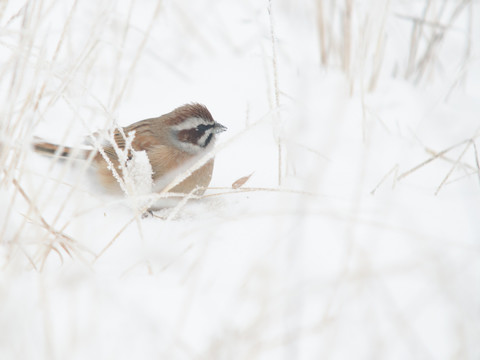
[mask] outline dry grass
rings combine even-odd
[[[273,108],[271,105],[271,111],[274,112],[276,126],[280,128],[281,126],[281,120],[280,113],[274,110],[280,108],[280,94],[278,68],[277,64],[278,60],[276,38],[275,28],[274,15],[272,7],[272,2],[273,1],[269,0],[268,7],[269,18],[270,26],[271,50],[272,67],[273,77],[274,101]],[[283,172],[283,145],[280,137],[277,137],[277,141],[278,161],[277,165],[278,173],[278,185],[281,186],[282,184]]]
[[[40,1],[26,4],[7,16],[5,6],[1,21],[10,34],[2,44],[8,59],[0,69],[4,80],[1,85],[4,107],[0,131],[2,142],[0,157],[3,170],[0,184],[4,191],[4,200],[8,208],[1,226],[2,241],[9,243],[11,249],[19,245],[28,222],[38,223],[45,233],[38,244],[43,249],[46,237],[61,239],[59,245],[69,256],[74,252],[70,247],[75,241],[56,228],[64,229],[69,226],[70,220],[59,227],[58,222],[81,181],[81,176],[60,204],[55,216],[48,223],[42,216],[42,210],[38,203],[49,179],[45,176],[36,190],[21,184],[28,181],[24,161],[29,150],[28,145],[37,125],[45,120],[46,115],[58,102],[63,101],[70,109],[74,119],[81,121],[83,128],[91,128],[69,96],[70,88],[81,88],[94,101],[95,111],[106,116],[106,124],[115,122],[115,114],[125,96],[162,8],[161,0],[156,3],[138,44],[127,59],[122,49],[132,47],[129,41],[131,16],[136,2],[131,2],[119,32],[115,36],[119,46],[112,49],[115,61],[110,77],[109,92],[104,100],[86,89],[79,79],[88,79],[93,76],[102,39],[99,30],[108,17],[108,6],[99,9],[89,38],[66,67],[60,65],[69,55],[77,24],[78,1],[72,2],[53,48],[48,52],[40,30],[43,16],[59,5],[54,2]],[[395,67],[399,64],[385,63],[387,40],[385,34],[386,22],[396,18],[411,23],[410,46],[403,74],[415,84],[427,79],[438,62],[439,49],[450,31],[454,31],[455,21],[462,16],[468,17],[462,68],[466,66],[471,52],[473,13],[473,2],[465,0],[455,4],[426,0],[420,16],[404,14],[392,14],[390,1],[384,2],[377,20],[368,12],[359,12],[351,0],[342,2],[316,1],[316,18],[320,64],[324,67],[341,69],[349,81],[351,94],[357,86],[361,94],[365,133],[366,121],[364,94],[376,90],[383,67]],[[279,59],[275,19],[275,3],[270,0],[266,9],[268,13],[271,50],[271,89],[273,96],[270,115],[274,117],[275,128],[282,128],[279,74]],[[399,181],[459,146],[466,146],[436,189],[436,194],[443,188],[467,151],[476,148],[475,137],[436,153],[413,168],[396,176],[394,181]],[[6,235],[12,213],[21,202],[20,197],[24,200],[25,217],[15,230],[13,239],[7,239]],[[278,184],[281,185],[284,174],[284,142],[292,142],[277,135],[277,156]],[[167,191],[210,158],[213,153],[176,178],[162,193],[152,197],[152,201],[165,196]],[[176,214],[192,197],[190,193],[171,214]],[[398,168],[394,166],[379,183],[373,192]],[[148,205],[135,213],[136,219],[147,209]],[[67,167],[57,181],[62,184]],[[126,73],[121,72],[122,65],[128,63]],[[55,189],[51,189],[48,198],[54,197]],[[469,164],[472,173],[476,173],[476,167]],[[69,136],[68,131],[61,137],[64,141]],[[52,244],[47,247],[58,251]],[[31,264],[37,268],[29,255]],[[45,262],[46,254],[40,262]]]
[[[166,62],[154,64],[185,78],[183,64],[209,54],[222,54],[215,42],[222,44],[227,34],[213,40],[207,36],[195,13],[185,4],[155,1],[142,24],[133,17],[145,3],[133,0],[123,9],[112,0],[89,7],[77,0],[66,5],[60,0],[38,0],[19,5],[12,2],[0,2],[0,54],[5,60],[0,65],[0,199],[4,205],[0,226],[0,246],[4,251],[3,270],[45,272],[49,264],[77,262],[93,270],[113,251],[119,240],[134,234],[137,247],[148,241],[143,218],[151,204],[159,200],[174,198],[180,201],[167,211],[151,214],[158,227],[154,238],[160,242],[169,236],[168,226],[181,228],[177,221],[190,203],[200,200],[229,202],[234,196],[278,195],[295,197],[290,210],[282,208],[229,214],[214,224],[207,217],[179,235],[196,231],[204,224],[202,236],[209,238],[211,228],[245,220],[293,216],[300,229],[309,215],[326,222],[341,222],[342,234],[334,242],[345,240],[339,271],[329,279],[319,292],[327,292],[318,319],[298,329],[289,325],[304,324],[296,318],[291,319],[306,298],[287,298],[291,288],[307,291],[294,274],[308,272],[296,251],[296,238],[285,246],[285,279],[278,275],[283,293],[266,289],[272,277],[260,262],[249,269],[245,278],[259,280],[261,301],[256,320],[237,332],[219,328],[226,334],[224,338],[213,338],[200,355],[191,349],[191,358],[222,358],[226,340],[246,342],[247,358],[258,358],[262,352],[290,346],[294,349],[300,339],[322,335],[331,326],[340,328],[335,317],[347,303],[338,303],[345,284],[352,284],[354,297],[369,289],[385,292],[377,296],[386,302],[395,332],[408,338],[420,355],[430,356],[419,340],[383,282],[383,273],[372,265],[367,245],[355,243],[357,233],[366,232],[366,237],[397,235],[416,240],[426,248],[428,236],[424,231],[386,222],[362,213],[367,166],[362,163],[352,193],[341,198],[349,205],[336,204],[341,210],[326,207],[327,201],[336,202],[338,194],[326,196],[317,191],[286,185],[294,150],[303,151],[318,160],[312,172],[320,184],[323,163],[336,162],[316,148],[285,133],[285,124],[299,120],[285,112],[285,104],[302,104],[303,99],[284,97],[291,83],[283,71],[292,57],[281,37],[281,25],[286,17],[282,2],[266,0],[259,12],[252,11],[252,17],[263,16],[263,33],[258,35],[264,64],[266,104],[263,116],[247,106],[246,127],[177,177],[159,193],[138,196],[123,180],[128,170],[125,166],[114,171],[128,199],[98,199],[84,189],[90,159],[80,166],[70,161],[52,161],[46,169],[38,170],[29,145],[43,126],[60,129],[52,137],[62,143],[71,143],[81,128],[87,133],[118,127],[117,118],[125,101],[139,90],[134,84],[145,55],[154,47],[165,46],[160,52]],[[370,145],[368,96],[382,87],[382,82],[399,76],[413,86],[427,88],[442,72],[442,48],[453,33],[465,32],[464,51],[458,58],[459,70],[445,98],[449,97],[467,77],[473,49],[475,22],[474,1],[464,0],[455,2],[432,0],[421,1],[422,9],[406,7],[400,14],[394,1],[372,2],[317,0],[312,3],[311,19],[317,36],[317,64],[327,73],[342,74],[350,97],[359,100],[365,149]],[[210,187],[205,195],[167,193],[195,170],[264,125],[270,126],[277,179],[271,186],[256,186],[257,169],[236,174],[231,186]],[[431,179],[432,193],[441,194],[449,185],[466,178],[480,177],[480,162],[476,143],[480,134],[476,134],[443,148],[413,144],[423,155],[405,171],[395,158],[368,190],[375,196],[391,183],[394,188],[402,185],[415,174],[438,162],[449,166],[439,178]],[[162,254],[163,265],[156,269],[146,254],[123,272],[123,279],[145,264],[148,274],[162,274],[196,249],[196,258],[179,266],[185,275],[179,286],[189,286],[180,321],[171,330],[181,333],[201,283],[201,262],[207,259],[208,241],[183,243],[180,237],[169,239],[171,246],[184,246],[176,257]],[[129,214],[117,214],[118,220],[96,240],[70,235],[105,214],[104,209],[126,204],[132,205]],[[174,53],[155,30],[159,23],[170,20],[171,13],[177,13],[180,24],[172,22],[170,26],[179,26],[176,42],[184,44],[183,53]],[[390,57],[388,51],[398,45],[388,36],[392,22],[399,26],[409,40],[401,59]],[[285,328],[266,339],[258,340],[276,311],[282,312]],[[387,267],[385,271],[404,273],[427,265],[414,263]],[[271,310],[269,297],[288,299],[281,310]],[[267,258],[281,246],[276,243],[265,251]],[[354,254],[358,255],[361,272],[354,272]],[[241,295],[251,283],[245,280],[238,286]],[[424,255],[436,266],[438,253]],[[63,22],[49,25],[44,21],[49,16]],[[334,345],[326,343],[325,355],[333,354]],[[126,159],[126,151],[116,148],[118,157]],[[73,181],[68,177],[73,167],[78,170]],[[344,134],[340,131],[332,142],[342,141]],[[241,53],[243,47],[232,43],[231,48]],[[324,242],[323,234],[315,234],[315,241]],[[92,138],[98,151],[102,154],[102,146]],[[459,19],[466,19],[466,28],[461,27]],[[367,149],[361,161],[368,163]],[[452,281],[447,275],[439,284]],[[460,178],[454,176],[460,168],[463,172]],[[283,231],[280,219],[277,236]]]
[[[115,61],[110,77],[109,93],[103,100],[87,90],[79,79],[89,79],[93,76],[102,39],[98,31],[109,18],[107,7],[99,9],[89,38],[66,66],[61,65],[70,55],[77,24],[78,1],[72,1],[52,51],[47,50],[44,31],[39,31],[43,16],[59,5],[55,2],[40,1],[26,4],[8,15],[4,7],[1,19],[4,27],[9,34],[2,43],[7,60],[0,69],[3,80],[1,85],[3,101],[0,160],[3,171],[0,181],[7,210],[1,226],[2,241],[12,249],[20,246],[27,222],[37,223],[44,233],[37,245],[43,248],[47,237],[52,239],[69,255],[79,252],[73,248],[79,244],[62,232],[71,223],[58,224],[81,180],[74,184],[59,206],[50,222],[42,216],[42,207],[37,204],[49,180],[45,176],[37,188],[23,185],[28,179],[24,162],[29,149],[28,145],[38,124],[45,120],[48,113],[61,100],[69,107],[74,119],[81,122],[84,128],[92,128],[70,98],[71,88],[80,88],[92,99],[97,113],[106,115],[107,123],[115,123],[114,116],[126,94],[162,8],[162,1],[157,2],[142,34],[141,40],[127,60],[123,49],[129,47],[130,17],[136,2],[131,2],[119,32],[115,36],[119,46],[112,49]],[[364,132],[366,119],[364,104],[364,93],[376,90],[383,67],[395,67],[399,64],[384,64],[387,39],[384,34],[387,20],[396,19],[411,23],[410,46],[403,74],[414,83],[426,80],[438,62],[438,51],[449,32],[454,30],[455,22],[461,16],[468,16],[463,67],[467,64],[471,51],[473,14],[472,1],[463,0],[453,5],[426,0],[420,16],[404,14],[392,14],[390,1],[384,2],[379,19],[375,19],[367,12],[358,12],[351,0],[342,2],[316,1],[316,18],[320,64],[324,67],[341,69],[349,81],[351,94],[359,85],[364,113]],[[271,53],[271,88],[273,96],[270,115],[274,117],[275,127],[282,127],[279,73],[279,58],[275,19],[275,3],[270,0],[268,6]],[[399,181],[433,161],[442,158],[451,150],[459,146],[465,147],[437,188],[436,194],[447,184],[453,172],[468,151],[473,149],[477,157],[475,137],[434,154],[413,168],[395,176],[395,181]],[[11,225],[10,216],[21,203],[24,210],[24,219],[15,229],[13,238],[8,238],[6,234]],[[277,135],[278,171],[278,185],[282,184],[284,173],[284,140]],[[162,193],[151,198],[158,199],[190,173],[207,161],[213,153],[193,166],[188,172],[179,175]],[[191,193],[172,212],[171,218],[193,197]],[[51,250],[60,251],[50,242],[40,262],[44,262]],[[379,183],[373,192],[398,169],[395,165]],[[478,165],[469,165],[471,173],[477,173]],[[147,206],[134,214],[137,219],[149,206]],[[56,181],[62,184],[67,168]],[[27,256],[33,267],[39,268],[31,256]],[[120,70],[125,61],[128,65],[125,74]],[[54,197],[55,189],[51,189],[48,198]],[[69,136],[68,131],[61,137],[64,141]],[[101,153],[101,146],[96,144]]]
[[[373,11],[355,11],[352,1],[348,0],[341,2],[335,1],[327,2],[318,0],[316,4],[316,20],[321,64],[326,67],[338,67],[345,73],[351,84],[351,91],[355,87],[355,83],[360,82],[359,88],[364,88],[371,92],[375,90],[383,67],[387,40],[385,36],[385,23],[396,18],[411,23],[411,32],[406,65],[395,63],[386,64],[391,68],[386,71],[392,73],[398,71],[397,67],[404,67],[403,71],[405,78],[418,84],[423,80],[428,83],[430,75],[440,62],[439,51],[450,31],[461,31],[465,33],[465,51],[462,57],[462,67],[466,65],[471,54],[473,5],[473,1],[467,0],[456,2],[433,0],[424,0],[423,9],[420,16],[406,14],[392,13],[392,5],[391,1],[382,2],[381,8],[375,3],[366,3],[362,5]],[[455,22],[462,17],[467,18],[467,31],[455,27]],[[369,57],[373,61],[368,64]]]

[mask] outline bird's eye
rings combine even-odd
[[[215,126],[213,125],[208,125],[200,124],[202,125],[198,125],[195,130],[198,132],[202,132],[202,133],[209,129],[213,128]]]

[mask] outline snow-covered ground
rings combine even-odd
[[[480,141],[480,4],[476,1],[361,1],[267,0],[256,1],[184,0],[81,1],[48,0],[5,2],[0,7],[1,104],[0,245],[0,359],[480,359]],[[29,145],[34,136],[69,145],[80,145],[88,133],[159,115],[188,102],[206,103],[216,120],[229,128],[219,137],[212,187],[201,200],[191,200],[143,219],[133,208],[131,199],[106,197],[91,183],[81,163],[57,163],[32,152]],[[232,183],[252,173],[248,181],[237,190]]]

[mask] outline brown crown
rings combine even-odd
[[[171,112],[171,117],[175,119],[173,124],[177,124],[188,118],[193,117],[197,117],[202,118],[213,123],[214,123],[214,119],[208,109],[204,105],[196,103],[186,104],[177,108]]]

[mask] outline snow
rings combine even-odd
[[[425,69],[407,76],[413,21],[403,17],[422,17],[426,1],[386,2],[385,9],[373,1],[353,1],[350,66],[344,68],[342,17],[345,4],[325,3],[328,64],[321,64],[317,3],[305,0],[294,2],[272,0],[270,17],[268,1],[224,2],[216,0],[119,2],[106,0],[95,2],[55,1],[28,5],[8,3],[0,25],[8,30],[0,47],[5,77],[0,83],[2,150],[2,169],[0,193],[0,359],[132,359],[452,359],[478,359],[480,355],[480,260],[480,200],[478,148],[480,101],[479,43],[478,2],[467,3],[436,46]],[[138,211],[152,188],[151,168],[144,152],[134,152],[125,169],[131,196],[109,197],[90,184],[91,174],[75,162],[59,162],[34,154],[27,145],[34,135],[78,147],[88,134],[162,114],[190,101],[204,103],[227,131],[218,135],[211,188],[201,200],[193,196],[143,219]],[[427,20],[447,25],[457,5],[431,0]],[[433,27],[426,26],[417,50],[417,62],[427,47]],[[385,46],[375,89],[367,91],[378,65],[377,50]],[[233,190],[232,183],[253,173],[243,186]],[[276,56],[273,60],[270,20],[274,26]],[[279,185],[278,142],[283,144]]]
[[[132,151],[132,155],[131,159],[127,160],[126,165],[126,176],[124,173],[124,178],[128,179],[128,183],[127,187],[132,190],[132,195],[147,195],[151,193],[153,186],[152,173],[152,169],[150,161],[147,155],[146,151]]]

